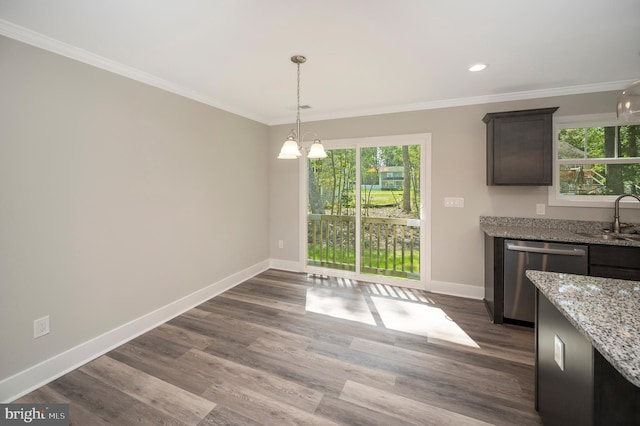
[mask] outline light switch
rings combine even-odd
[[[444,206],[448,208],[452,207],[459,208],[463,208],[464,206],[464,198],[460,197],[445,197],[444,200]]]
[[[563,372],[564,370],[564,344],[560,338],[556,335],[555,334],[554,349],[554,359],[556,363],[560,368]]]

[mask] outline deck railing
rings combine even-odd
[[[361,272],[381,275],[415,279],[419,279],[420,269],[420,221],[416,219],[393,218],[361,217]],[[346,270],[355,271],[356,223],[354,216],[308,214],[308,261],[310,265]]]

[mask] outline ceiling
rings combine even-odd
[[[296,93],[296,67],[290,60],[291,55],[304,54],[308,61],[301,66],[301,104],[312,107],[301,112],[302,121],[424,109],[518,99],[622,89],[640,77],[640,0],[538,0],[534,1],[488,0],[71,0],[0,0],[0,34],[121,74],[267,124],[292,123],[295,119]],[[483,72],[471,73],[467,68],[478,61],[489,64]]]

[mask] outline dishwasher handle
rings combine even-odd
[[[585,256],[587,252],[583,249],[578,248],[568,249],[561,249],[543,248],[528,246],[521,246],[513,244],[507,243],[507,249],[513,251],[527,252],[545,254],[561,255],[570,256]]]

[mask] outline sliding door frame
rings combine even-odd
[[[309,273],[352,279],[383,284],[395,285],[426,290],[430,290],[431,286],[431,151],[431,133],[429,133],[329,140],[322,140],[326,149],[356,149],[356,190],[359,194],[356,198],[356,215],[360,216],[361,212],[360,205],[361,178],[360,165],[360,148],[367,147],[386,146],[419,145],[421,150],[420,199],[420,224],[421,228],[420,239],[420,280],[402,279],[370,274],[364,274],[355,272],[307,265],[308,234],[307,229],[308,200],[307,185],[308,176],[307,169],[307,159],[302,157],[299,162],[299,248],[300,270]],[[360,242],[361,225],[357,217],[356,238]],[[360,268],[360,250],[356,251],[356,270]]]

